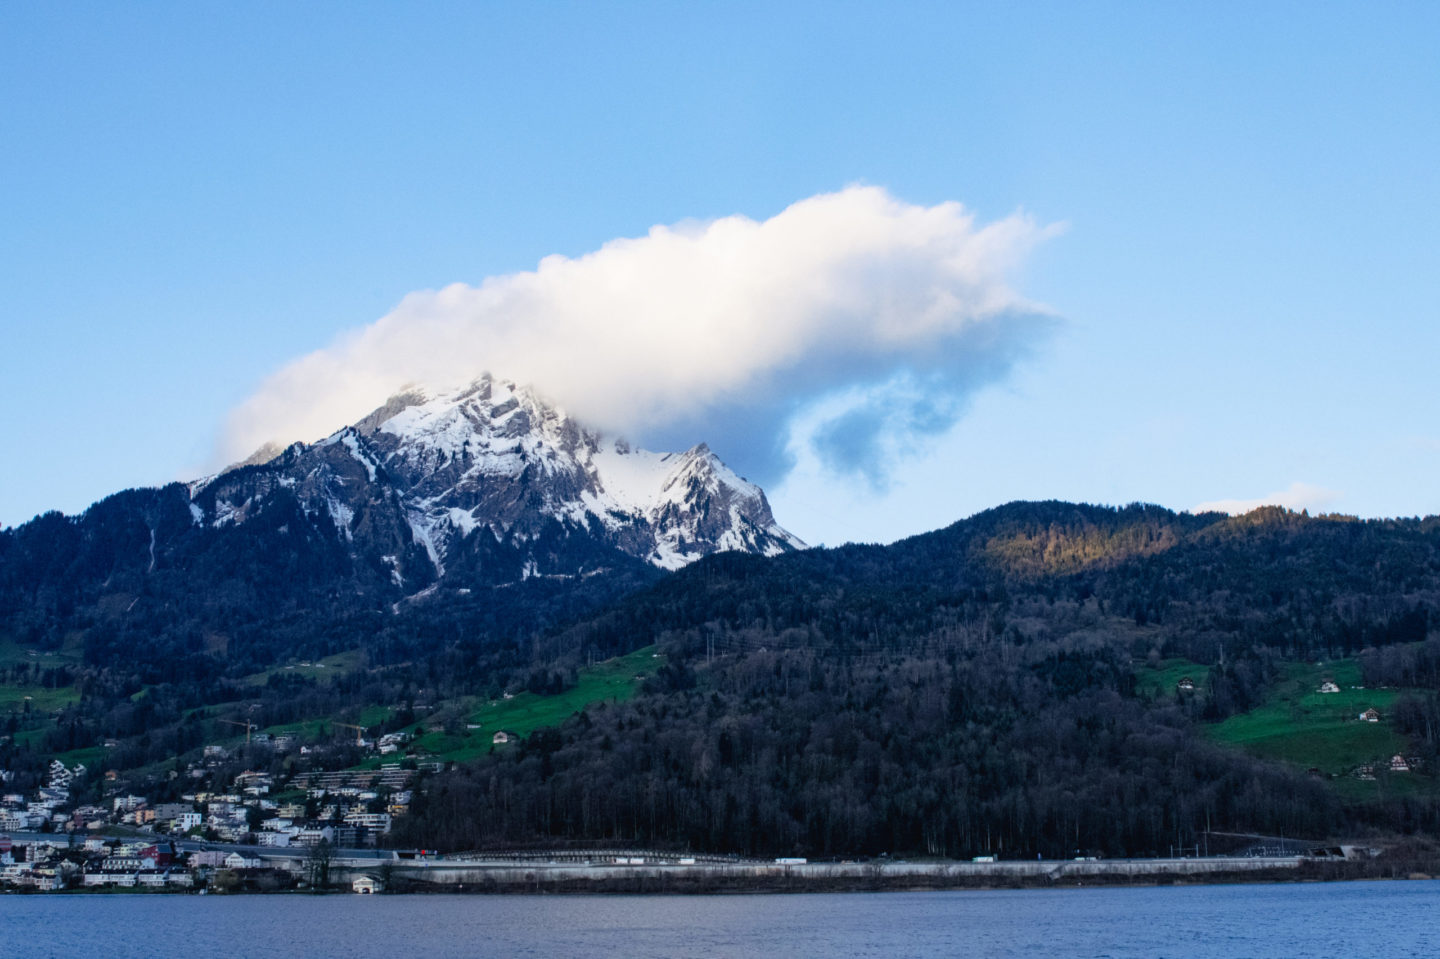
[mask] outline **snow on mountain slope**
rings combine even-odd
[[[675,569],[710,553],[732,549],[770,556],[805,546],[775,522],[763,492],[727,468],[703,443],[682,453],[654,453],[590,431],[525,388],[487,375],[460,389],[431,393],[418,389],[395,397],[364,419],[309,447],[299,443],[277,456],[226,473],[193,489],[194,502],[210,525],[244,522],[280,490],[293,494],[308,516],[321,517],[358,553],[370,553],[388,577],[409,586],[423,586],[438,578],[503,580],[538,575],[577,575],[612,549],[665,569]],[[430,569],[416,572],[419,556]]]

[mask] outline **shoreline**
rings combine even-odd
[[[348,892],[353,881],[368,876],[387,894],[735,894],[1106,887],[1429,879],[1440,874],[1440,857],[1407,857],[1403,859],[1325,860],[1291,857],[1240,859],[1219,857],[1206,859],[968,862],[926,862],[693,865],[579,865],[443,862],[372,867],[339,866],[331,873],[331,884]]]
[[[474,854],[472,858],[409,860],[341,856],[329,861],[322,892],[310,889],[306,879],[307,864],[296,856],[263,856],[259,868],[224,870],[194,886],[149,886],[117,883],[48,891],[13,889],[14,894],[118,894],[209,895],[257,894],[674,895],[726,895],[1169,886],[1393,880],[1427,880],[1440,875],[1440,852],[1412,849],[1344,859],[1308,856],[969,861],[950,860],[842,862],[770,861],[679,861],[664,854],[648,853],[569,859],[539,855],[520,858]]]
[[[657,882],[651,877],[544,883],[434,883],[401,879],[376,896],[433,896],[442,895],[600,897],[611,896],[724,896],[893,893],[965,891],[1064,890],[1217,886],[1222,885],[1288,885],[1344,883],[1437,881],[1438,869],[1434,873],[1364,874],[1352,870],[1330,871],[1320,876],[1309,870],[1263,870],[1217,873],[1179,878],[1150,875],[1087,881],[1080,877],[1043,883],[1030,879],[1003,882],[978,879],[923,883],[892,878],[870,883],[813,881],[704,883],[696,882]],[[97,887],[48,891],[5,889],[0,896],[201,896],[200,890]],[[357,896],[350,889],[336,885],[319,892],[301,888],[279,889],[240,888],[224,892],[209,891],[210,896],[243,897],[275,895],[326,898]]]

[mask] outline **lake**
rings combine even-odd
[[[1440,881],[791,895],[689,896],[310,896],[16,895],[0,897],[0,954],[13,959],[103,957],[352,957],[360,959],[475,957],[720,957],[782,955],[787,959],[846,957],[1067,956],[1111,959],[1181,957],[1389,959],[1440,956]]]

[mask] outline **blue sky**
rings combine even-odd
[[[394,311],[409,293],[531,270],[548,254],[576,257],[660,225],[738,215],[763,222],[803,199],[866,183],[920,209],[958,200],[986,224],[1022,213],[1064,230],[1035,245],[1011,281],[1059,321],[1025,356],[962,397],[960,419],[945,429],[904,438],[882,483],[807,457],[769,488],[778,519],[810,541],[891,540],[1018,497],[1174,506],[1263,498],[1370,516],[1440,512],[1440,421],[1434,374],[1440,350],[1440,7],[1433,4],[829,4],[7,4],[0,13],[0,386],[7,414],[0,422],[0,525],[55,507],[73,513],[111,491],[188,476],[210,465],[229,416],[279,370]],[[714,444],[744,469],[752,451]]]

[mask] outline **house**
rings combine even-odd
[[[335,832],[332,826],[321,826],[302,829],[296,832],[292,837],[292,845],[314,846],[323,841],[335,844]]]
[[[102,870],[111,873],[127,872],[132,873],[148,867],[150,865],[137,856],[110,856],[103,861]]]
[[[133,812],[138,808],[146,803],[145,797],[133,795],[116,796],[113,801],[113,812],[118,813]]]
[[[138,871],[114,871],[106,870],[99,872],[91,872],[84,875],[82,882],[84,886],[91,886],[110,885],[124,887],[133,887],[137,885],[138,879]]]
[[[519,737],[515,734],[504,730],[497,730],[492,737],[492,744],[506,744]]]
[[[1318,692],[1322,694],[1340,693],[1340,689],[1337,684],[1330,680],[1325,680],[1320,686]]]
[[[232,853],[225,858],[224,863],[225,867],[232,870],[255,869],[261,868],[262,864],[261,860],[256,857],[248,857],[238,853]]]
[[[376,894],[379,890],[379,881],[375,878],[367,875],[356,878],[353,882],[352,887],[353,891],[358,894]]]
[[[1188,676],[1180,679],[1177,684],[1177,690],[1181,692],[1193,692],[1195,689],[1195,682]]]
[[[139,853],[139,858],[148,862],[145,868],[161,870],[170,866],[176,858],[174,845],[168,842],[164,842],[144,847]]]
[[[391,814],[387,812],[371,813],[357,810],[347,813],[343,821],[350,825],[361,827],[377,832],[386,833],[390,831],[392,823]]]
[[[1359,720],[1367,722],[1378,722],[1380,719],[1380,713],[1374,708],[1369,708],[1359,714]]]
[[[185,813],[191,813],[195,811],[192,804],[184,803],[156,803],[153,807],[154,821],[162,823],[173,822]]]
[[[1391,759],[1389,768],[1391,772],[1395,773],[1410,772],[1410,767],[1403,756],[1397,754]]]
[[[358,847],[361,843],[361,828],[353,826],[341,824],[333,826],[333,834],[332,845],[339,847],[350,848]]]

